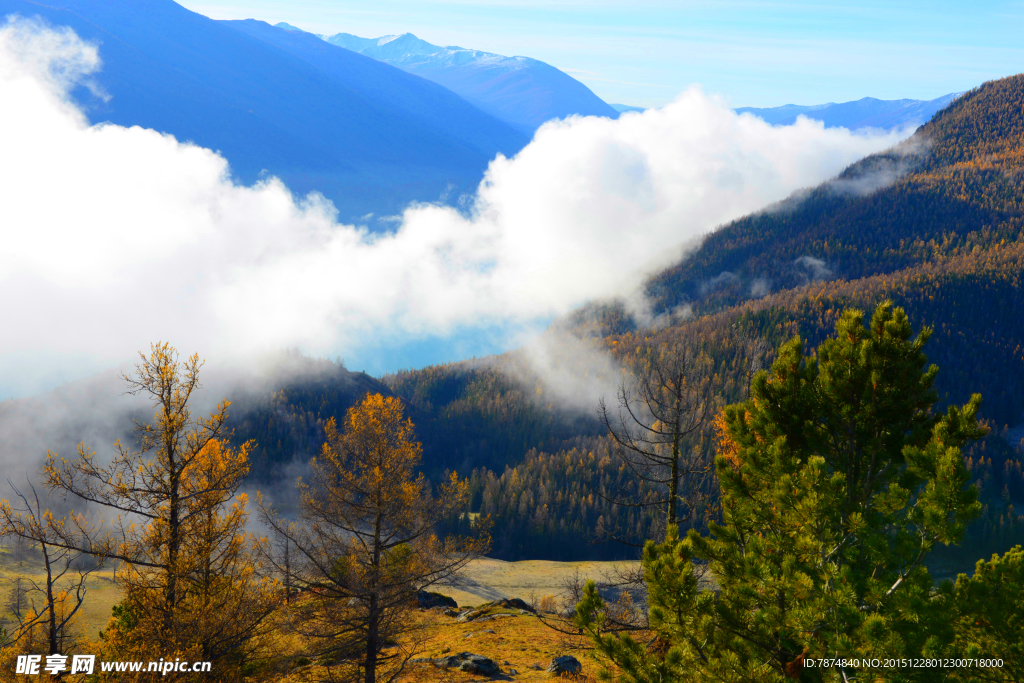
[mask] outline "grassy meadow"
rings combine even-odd
[[[580,637],[560,632],[544,624],[559,621],[555,615],[542,613],[542,617],[496,606],[485,611],[485,616],[504,614],[509,616],[464,623],[438,609],[413,611],[416,627],[402,648],[417,658],[434,658],[461,652],[470,652],[491,658],[506,674],[514,670],[515,680],[547,680],[551,678],[546,669],[554,657],[570,653],[584,664],[583,676],[591,677],[599,666],[592,656],[589,642]],[[602,579],[637,566],[637,562],[578,562],[528,561],[512,562],[483,558],[471,563],[456,581],[433,589],[454,598],[462,610],[507,598],[519,598],[535,606],[562,608],[567,584],[575,580]],[[121,598],[120,590],[114,582],[112,569],[105,568],[91,573],[87,582],[87,596],[77,618],[77,630],[85,641],[95,641],[110,619],[111,609]],[[45,575],[41,561],[36,558],[16,559],[8,549],[0,549],[0,614],[11,631],[11,597],[19,579],[45,585]],[[470,680],[481,677],[458,671],[446,671],[424,663],[409,664],[401,679],[405,681]],[[287,657],[278,666],[287,681],[317,680],[324,672],[315,662],[306,663],[299,657]]]

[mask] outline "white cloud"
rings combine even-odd
[[[736,116],[724,103],[693,88],[662,109],[624,115],[618,120],[577,118],[546,124],[514,159],[495,158],[467,214],[439,206],[410,206],[393,234],[377,235],[336,222],[331,205],[314,196],[297,201],[276,178],[247,188],[229,181],[226,161],[215,153],[142,128],[89,124],[70,102],[67,91],[99,66],[100,53],[73,35],[16,18],[0,28],[0,188],[0,226],[4,247],[0,251],[1,381],[19,392],[73,373],[126,362],[156,339],[213,359],[245,359],[267,350],[293,345],[313,353],[346,354],[369,343],[396,344],[424,334],[444,334],[460,327],[501,324],[512,330],[594,299],[634,291],[647,272],[680,258],[683,245],[712,228],[832,176],[852,161],[897,142],[893,135],[862,136],[804,120],[791,127],[772,127],[750,115]]]

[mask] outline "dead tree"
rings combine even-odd
[[[602,399],[599,406],[599,417],[617,447],[618,455],[636,478],[665,494],[655,499],[641,502],[606,498],[616,505],[635,507],[663,507],[665,524],[676,525],[689,521],[707,495],[706,491],[711,475],[711,464],[703,437],[716,406],[713,384],[714,374],[712,360],[694,345],[686,342],[670,342],[649,349],[639,357],[631,377],[623,380],[619,389],[616,409],[610,409]]]

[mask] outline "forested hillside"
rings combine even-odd
[[[715,231],[695,254],[651,279],[648,291],[663,311],[688,303],[700,314],[753,297],[823,279],[852,279],[899,270],[939,258],[951,258],[1019,239],[1024,215],[1024,79],[1023,75],[989,83],[962,96],[897,148],[867,158],[843,171],[835,180]]]
[[[657,330],[639,328],[621,304],[593,305],[558,324],[576,332],[579,348],[601,349],[626,371],[648,349],[675,340],[695,340],[714,363],[718,404],[742,399],[748,364],[744,344],[757,338],[773,348],[798,333],[810,349],[828,335],[846,306],[869,310],[886,298],[905,308],[915,326],[935,329],[924,353],[940,368],[936,383],[940,405],[965,402],[973,391],[983,394],[981,414],[991,428],[990,436],[967,452],[969,469],[981,487],[985,513],[972,529],[962,555],[973,559],[1024,540],[1022,446],[1007,436],[1024,418],[1024,275],[1024,75],[984,85],[958,99],[900,148],[855,164],[834,181],[762,214],[742,219],[713,233],[699,252],[651,279],[649,291],[660,311],[691,305],[694,317]],[[424,468],[432,478],[454,469],[471,480],[473,513],[489,514],[495,523],[494,555],[505,559],[538,558],[563,559],[630,557],[635,549],[614,543],[593,543],[614,534],[642,538],[658,525],[655,510],[614,505],[615,500],[641,501],[653,494],[628,475],[597,418],[597,403],[570,405],[550,389],[520,351],[501,356],[404,372],[382,378],[387,390],[405,400],[424,446]],[[269,460],[286,461],[299,443],[307,452],[322,438],[318,425],[351,403],[333,398],[330,381],[265,400],[260,410],[241,418],[239,433],[259,439]],[[872,186],[903,173],[886,187],[869,191]]]
[[[367,393],[391,394],[386,386],[365,374],[348,371],[341,362],[320,359],[292,358],[296,366],[287,374],[276,389],[242,392],[234,396],[227,424],[234,432],[235,441],[240,444],[251,439],[257,444],[251,457],[250,476],[253,482],[263,485],[281,481],[292,463],[303,463],[319,451],[324,441],[324,426],[331,417],[341,416]]]
[[[739,377],[736,329],[776,345],[798,332],[812,348],[832,330],[844,307],[868,309],[886,298],[905,308],[915,324],[935,328],[925,353],[940,369],[936,384],[941,404],[965,401],[975,390],[983,395],[982,414],[989,422],[991,435],[970,452],[968,463],[982,490],[985,513],[969,534],[970,558],[1004,548],[1024,535],[1024,485],[1021,444],[1007,441],[1007,429],[1024,421],[1024,318],[1019,314],[1024,284],[1024,75],[990,83],[963,96],[900,148],[853,165],[836,180],[764,213],[738,221],[715,232],[696,254],[651,279],[649,290],[661,311],[692,305],[696,318],[656,332],[637,328],[620,304],[593,307],[569,319],[578,333],[603,336],[606,349],[628,367],[628,355],[640,347],[676,339],[699,338],[726,376]],[[574,546],[570,529],[587,528],[593,541],[602,537],[596,530],[618,515],[622,528],[640,529],[626,508],[582,505],[567,486],[566,462],[577,462],[573,477],[586,490],[606,490],[615,477],[606,439],[593,438],[580,445],[544,452],[542,448],[491,472],[474,472],[475,509],[495,516],[506,536],[495,547],[519,558],[536,549],[551,557],[605,556],[605,546]],[[396,393],[411,396],[433,370],[406,374]],[[489,398],[466,393],[452,399],[452,404],[483,403]],[[887,187],[868,192],[871,186],[898,172],[904,174]],[[469,384],[478,371],[456,366],[445,369],[450,376],[461,370]],[[737,400],[735,385],[721,400]],[[545,545],[550,534],[562,542]]]

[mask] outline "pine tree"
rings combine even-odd
[[[749,400],[726,408],[720,440],[728,445],[715,459],[721,490],[721,519],[705,537],[692,529],[683,540],[672,527],[664,543],[646,545],[644,559],[652,626],[662,647],[651,650],[633,640],[600,634],[602,602],[592,588],[578,607],[578,624],[593,634],[600,649],[637,682],[669,681],[896,680],[932,680],[937,672],[910,668],[870,670],[863,659],[936,656],[946,652],[952,639],[948,602],[935,588],[923,561],[933,547],[957,542],[980,509],[961,456],[961,446],[985,433],[976,420],[980,396],[941,415],[933,414],[935,366],[927,367],[923,347],[931,332],[926,328],[914,339],[906,313],[887,302],[877,307],[867,329],[861,311],[845,311],[833,336],[806,357],[799,336],[782,345],[770,372],[754,377]],[[807,660],[822,657],[861,660],[861,666],[813,668]],[[710,567],[716,585],[700,585],[693,563]]]
[[[956,614],[955,627],[955,651],[964,657],[1002,660],[1000,666],[974,667],[961,672],[960,679],[966,683],[977,683],[991,681],[1007,682],[1024,680],[1024,548],[1016,546],[1001,556],[994,554],[990,561],[978,560],[974,576],[959,575],[950,595]]]

